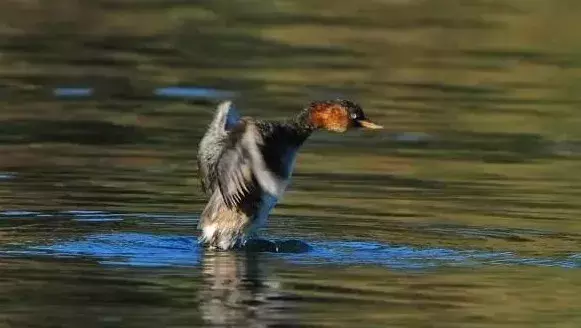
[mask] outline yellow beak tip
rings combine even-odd
[[[362,127],[369,129],[383,129],[383,126],[376,124],[370,121],[365,120],[361,120],[360,122],[359,120],[359,125],[360,123]]]

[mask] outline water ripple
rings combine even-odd
[[[296,254],[284,253],[272,253],[273,257],[292,263],[302,265],[379,265],[394,269],[411,270],[447,267],[494,265],[515,265],[548,266],[567,268],[581,268],[581,253],[561,258],[525,258],[509,252],[488,252],[472,250],[458,250],[443,248],[418,248],[361,241],[312,241],[313,250],[307,253]],[[203,250],[198,245],[195,237],[188,237],[172,235],[161,235],[137,233],[113,233],[111,234],[95,234],[80,240],[66,241],[44,246],[30,246],[26,248],[0,252],[5,256],[21,256],[86,257],[93,258],[103,264],[153,267],[176,266],[186,266],[191,267],[199,265]]]
[[[135,233],[118,233],[116,234],[99,234],[90,236],[82,240],[64,242],[46,246],[33,246],[21,251],[10,251],[11,255],[23,254],[34,255],[42,255],[60,257],[90,257],[98,259],[101,264],[123,265],[152,267],[167,266],[194,266],[199,264],[200,252],[195,239],[176,236],[163,236]]]

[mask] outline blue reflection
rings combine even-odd
[[[92,257],[104,264],[140,266],[152,267],[159,266],[194,266],[199,264],[200,258],[200,251],[195,238],[172,236],[163,236],[135,233],[120,233],[116,234],[101,234],[90,236],[83,240],[63,242],[55,245],[29,247],[25,252],[30,255],[47,255],[59,257]],[[14,251],[10,253],[14,255],[18,253]]]
[[[231,92],[225,91],[207,88],[193,87],[167,87],[163,88],[159,88],[154,91],[155,95],[165,97],[195,98],[222,99],[227,99],[232,97],[235,95]]]
[[[118,221],[122,221],[123,219],[121,214],[108,213],[100,211],[80,210],[73,210],[67,211],[60,212],[66,215],[73,215],[74,220],[78,221],[87,222],[105,222]]]
[[[5,172],[0,172],[0,180],[11,180],[17,177],[15,173]]]
[[[6,210],[4,211],[0,211],[0,215],[2,216],[11,217],[25,217],[38,216],[42,213],[29,211],[13,210]]]
[[[154,96],[167,97],[187,98],[206,99],[216,100],[219,99],[229,99],[235,96],[235,92],[199,87],[185,87],[175,86],[173,87],[164,87],[155,89],[153,92]],[[57,87],[52,90],[54,96],[63,98],[72,97],[70,98],[83,97],[89,97],[95,94],[94,88],[88,87]]]
[[[61,87],[53,89],[53,94],[58,97],[87,97],[92,95],[93,93],[93,88],[77,87]]]
[[[396,246],[374,242],[352,241],[315,241],[309,243],[313,248],[311,252],[298,254],[288,253],[271,253],[273,258],[278,258],[299,265],[375,265],[386,266],[392,269],[413,270],[455,266],[510,265],[552,266],[567,268],[581,268],[581,254],[560,258],[524,258],[508,252],[487,252],[471,250],[457,250],[442,248],[417,248],[405,246]],[[1,252],[5,255],[38,255],[60,257],[91,257],[104,264],[157,267],[162,266],[199,266],[202,250],[195,237],[168,236],[136,233],[94,234],[82,240],[68,241],[46,246],[35,246],[19,251]]]

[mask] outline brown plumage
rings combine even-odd
[[[349,112],[345,107],[334,103],[331,104],[324,102],[313,104],[310,110],[310,123],[317,128],[324,128],[330,131],[339,132],[345,132],[350,126],[351,122]]]

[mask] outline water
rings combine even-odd
[[[242,2],[92,1],[59,0],[48,3],[8,2],[0,4],[0,95],[3,99],[0,117],[0,320],[2,326],[31,327],[325,326],[332,327],[578,327],[581,323],[581,222],[581,133],[579,62],[581,48],[576,27],[581,8],[576,1],[307,1]],[[196,146],[217,102],[233,98],[243,114],[275,119],[295,114],[309,100],[339,96],[359,100],[369,117],[388,128],[383,132],[316,133],[299,154],[292,186],[271,216],[265,237],[275,240],[300,239],[314,247],[309,253],[206,252],[195,243],[197,218],[206,201],[196,176]]]

